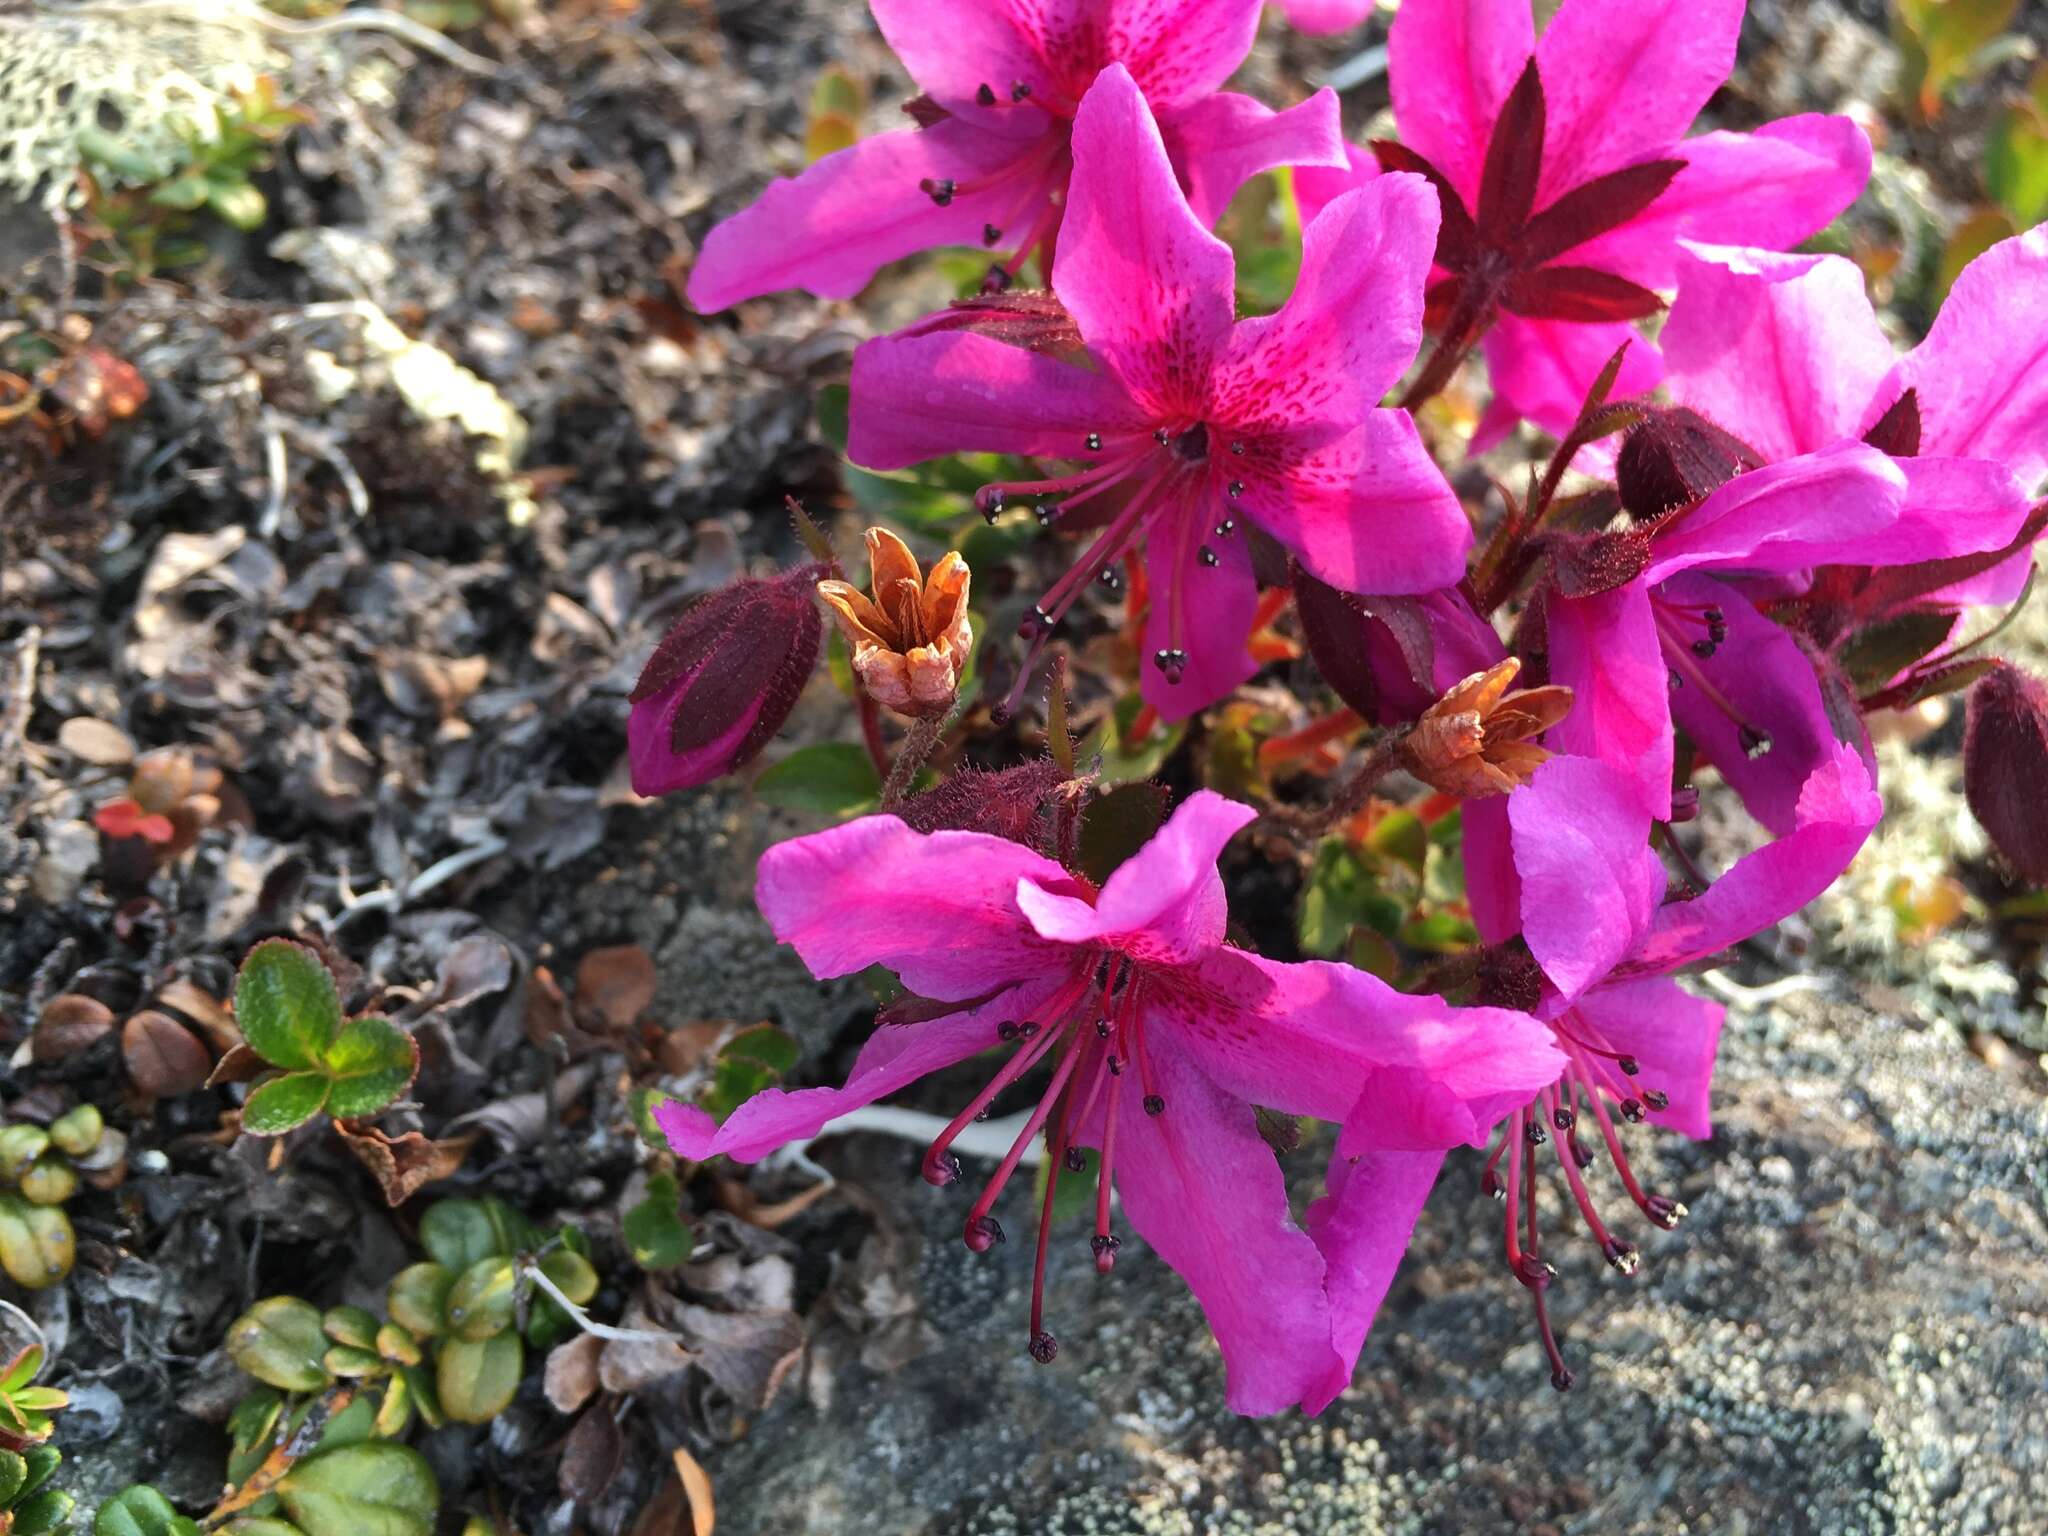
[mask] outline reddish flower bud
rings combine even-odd
[[[634,791],[650,797],[705,783],[749,761],[784,724],[814,668],[824,628],[813,598],[814,585],[830,568],[815,563],[767,578],[742,578],[693,602],[683,613],[648,662],[631,697],[628,739]]]
[[[2048,886],[2048,810],[2044,810],[2041,787],[2048,779],[2048,687],[2014,666],[1999,663],[1969,691],[1964,751],[1966,796],[1971,809],[1997,849],[2030,884]]]
[[[1629,431],[1617,456],[1616,483],[1623,507],[1639,522],[1650,521],[1697,502],[1740,472],[1758,467],[1758,457],[1740,441],[1691,410],[1683,408],[1646,411],[1645,419]]]

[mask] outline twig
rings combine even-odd
[[[812,1136],[789,1143],[775,1153],[774,1164],[807,1162],[806,1153],[811,1146],[826,1137],[861,1132],[884,1134],[928,1146],[950,1123],[945,1117],[893,1106],[871,1105],[858,1108],[834,1119]],[[972,1157],[999,1159],[1005,1156],[1030,1119],[1030,1111],[1021,1111],[1004,1119],[969,1123],[951,1143],[950,1151]],[[1036,1139],[1025,1148],[1019,1162],[1034,1167],[1045,1160],[1043,1140]]]
[[[227,1494],[202,1521],[210,1529],[271,1493],[295,1462],[309,1454],[318,1443],[327,1425],[353,1401],[358,1387],[353,1381],[342,1381],[329,1388],[290,1437],[278,1443],[240,1488]]]
[[[1397,766],[1410,729],[1405,726],[1386,735],[1373,745],[1353,773],[1322,807],[1309,809],[1275,805],[1268,808],[1261,818],[1262,822],[1282,829],[1301,839],[1318,839],[1362,808],[1379,782]]]
[[[583,1331],[599,1338],[621,1342],[680,1343],[675,1335],[660,1331],[623,1328],[598,1322],[564,1294],[546,1275],[537,1264],[521,1264],[521,1274],[541,1289],[564,1310]]]

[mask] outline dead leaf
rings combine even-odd
[[[630,1536],[712,1536],[714,1525],[714,1507],[711,1481],[701,1466],[686,1450],[678,1447],[671,1453],[675,1476],[666,1481],[661,1490],[643,1509],[630,1531]]]
[[[477,1137],[473,1134],[437,1141],[411,1130],[394,1139],[376,1127],[354,1122],[335,1121],[335,1131],[378,1182],[390,1207],[397,1207],[424,1185],[452,1176],[457,1171]]]
[[[550,1351],[544,1370],[544,1394],[557,1412],[567,1415],[582,1407],[599,1389],[599,1362],[607,1346],[606,1341],[592,1334],[579,1333]]]
[[[728,1021],[700,1021],[661,1031],[654,1047],[655,1060],[666,1074],[681,1076],[691,1072],[707,1061],[731,1026]]]
[[[634,944],[592,950],[585,954],[577,970],[576,1002],[579,1012],[603,1024],[612,1035],[621,1035],[652,1005],[657,983],[654,962],[644,948]]]
[[[252,1081],[270,1068],[269,1064],[252,1048],[244,1042],[231,1047],[216,1063],[204,1086],[211,1088],[227,1084]]]
[[[615,1476],[623,1459],[624,1439],[610,1407],[601,1400],[577,1419],[563,1445],[558,1466],[558,1487],[564,1496],[580,1504],[596,1501]]]
[[[681,1446],[672,1451],[672,1461],[687,1498],[692,1519],[691,1536],[713,1536],[715,1519],[713,1489],[708,1474],[690,1453]]]
[[[158,1006],[181,1016],[203,1034],[215,1055],[224,1055],[242,1043],[242,1036],[227,1007],[219,1000],[189,980],[178,978],[168,982],[158,990],[155,1001]]]
[[[153,1098],[172,1098],[199,1090],[206,1082],[213,1064],[205,1047],[187,1026],[161,1012],[146,1009],[130,1017],[122,1028],[122,1054],[131,1081],[143,1092]]]
[[[103,767],[122,767],[133,761],[136,750],[133,740],[116,725],[88,716],[80,716],[66,720],[59,728],[57,742],[65,751],[87,763]]]
[[[735,1180],[717,1180],[715,1186],[720,1204],[748,1223],[772,1231],[808,1208],[835,1187],[831,1182],[815,1184],[784,1200],[770,1204],[761,1204],[746,1185]]]
[[[39,1063],[61,1062],[86,1050],[110,1033],[113,1027],[113,1012],[96,999],[79,993],[65,993],[51,999],[42,1009],[32,1039],[32,1058]]]

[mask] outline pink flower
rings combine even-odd
[[[1631,1201],[1658,1227],[1675,1227],[1685,1207],[1642,1186],[1628,1161],[1616,1118],[1632,1124],[1647,1119],[1698,1139],[1711,1134],[1709,1088],[1724,1009],[1680,989],[1670,978],[1773,925],[1824,891],[1848,865],[1881,815],[1881,803],[1857,752],[1839,744],[1802,788],[1790,832],[1739,861],[1705,888],[1668,901],[1666,868],[1648,843],[1649,824],[1627,780],[1607,765],[1583,758],[1555,757],[1511,797],[1466,805],[1465,851],[1474,918],[1491,949],[1481,995],[1509,996],[1547,1022],[1566,1061],[1560,1075],[1510,1114],[1487,1165],[1482,1186],[1503,1201],[1508,1266],[1532,1296],[1556,1387],[1572,1382],[1549,1325],[1544,1292],[1555,1272],[1542,1257],[1535,1182],[1546,1145],[1560,1167],[1577,1213],[1610,1265],[1626,1276],[1638,1266],[1636,1247],[1611,1232],[1595,1203],[1586,1175],[1595,1159],[1586,1133],[1596,1133]],[[1420,1159],[1367,1156],[1349,1173],[1350,1182],[1370,1181],[1388,1201],[1435,1175]]]
[[[849,457],[882,470],[968,449],[1091,462],[1086,470],[1049,479],[984,487],[980,504],[991,513],[1013,497],[1057,498],[1038,509],[1047,522],[1102,526],[1078,562],[1039,601],[1025,635],[1039,643],[1099,572],[1113,581],[1118,554],[1142,538],[1150,580],[1145,696],[1168,719],[1180,719],[1225,695],[1257,668],[1246,647],[1258,593],[1240,519],[1250,520],[1291,548],[1314,575],[1344,590],[1416,594],[1460,580],[1471,535],[1465,515],[1406,413],[1376,407],[1420,345],[1420,286],[1434,234],[1433,195],[1420,177],[1388,177],[1330,203],[1307,230],[1297,288],[1278,314],[1236,321],[1232,252],[1206,231],[1176,184],[1163,140],[1132,75],[1113,64],[1090,91],[1074,123],[1075,169],[1053,291],[1078,328],[1079,358],[1016,345],[938,320],[861,346],[853,364]]]
[[[1345,31],[1363,22],[1374,10],[1377,0],[1280,0],[1281,7],[1290,25],[1307,34],[1322,35]]]
[[[1452,1142],[1481,1143],[1502,1108],[1557,1077],[1563,1059],[1534,1020],[1500,1009],[1453,1010],[1434,997],[1408,997],[1345,965],[1276,963],[1227,946],[1218,853],[1255,812],[1210,792],[1197,793],[1099,890],[1019,844],[973,832],[916,833],[894,816],[875,816],[770,848],[759,868],[758,899],[773,928],[823,978],[886,965],[917,997],[887,1013],[842,1087],[759,1093],[719,1125],[693,1106],[664,1105],[661,1123],[680,1155],[754,1160],[928,1074],[1001,1047],[1011,1056],[927,1151],[925,1178],[943,1187],[960,1175],[949,1148],[957,1133],[1035,1066],[1051,1072],[1026,1127],[963,1219],[966,1244],[979,1252],[1004,1239],[993,1206],[1031,1140],[1044,1133],[1052,1172],[1045,1199],[1084,1147],[1100,1149],[1093,1258],[1107,1272],[1120,1246],[1109,1215],[1113,1189],[1134,1229],[1186,1279],[1205,1309],[1227,1365],[1229,1402],[1241,1413],[1270,1413],[1300,1401],[1315,1411],[1341,1390],[1416,1213],[1332,1194],[1320,1223],[1372,1233],[1341,1248],[1334,1268],[1292,1218],[1281,1170],[1255,1124],[1253,1106],[1356,1123],[1359,1136],[1395,1155],[1431,1155]],[[1031,1354],[1049,1361],[1057,1347],[1040,1313],[1048,1231],[1041,1216],[1030,1328]]]
[[[1327,88],[1296,108],[1277,114],[1248,97],[1218,89],[1248,54],[1261,12],[1259,0],[871,0],[876,23],[924,93],[906,107],[919,126],[868,138],[767,189],[755,204],[711,230],[690,278],[689,301],[704,313],[783,288],[803,288],[824,297],[851,297],[887,262],[936,246],[980,244],[1013,252],[990,270],[990,285],[1004,287],[1034,251],[1049,272],[1074,158],[1070,141],[1078,103],[1104,66],[1121,65],[1134,78],[1159,119],[1182,183],[1206,227],[1246,179],[1275,165],[1344,163],[1338,103]]]
[[[1845,259],[1686,245],[1679,258],[1679,294],[1662,335],[1672,396],[1736,436],[1764,462],[1774,462],[1862,438],[1893,454],[1906,480],[1905,504],[1885,534],[1841,555],[1855,567],[1892,566],[1996,551],[2013,538],[2026,516],[2030,492],[2048,471],[2048,227],[1995,245],[1961,273],[1925,341],[1900,359],[1870,306],[1861,271]],[[1945,597],[1953,604],[2011,601],[2023,582],[2030,562],[2022,555]]]
[[[1390,84],[1401,143],[1375,146],[1386,169],[1423,171],[1436,184],[1444,208],[1429,313],[1442,345],[1459,353],[1491,325],[1484,349],[1495,398],[1474,447],[1497,440],[1521,415],[1562,436],[1603,364],[1625,340],[1635,340],[1613,393],[1626,397],[1656,384],[1660,358],[1629,323],[1660,308],[1657,290],[1671,287],[1681,236],[1782,249],[1823,227],[1855,198],[1867,179],[1871,147],[1847,118],[1806,115],[1771,122],[1755,132],[1682,136],[1734,63],[1744,0],[1565,0],[1538,41],[1526,0],[1404,0],[1390,35]],[[1348,174],[1302,171],[1303,216],[1334,190],[1374,175],[1372,162],[1356,151]]]

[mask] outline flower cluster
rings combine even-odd
[[[1459,1146],[1503,1205],[1506,1267],[1531,1298],[1557,1387],[1573,1379],[1549,1319],[1542,1204],[1567,1213],[1622,1275],[1642,1261],[1617,1207],[1669,1229],[1686,1213],[1630,1162],[1638,1124],[1705,1137],[1722,1009],[1673,980],[1769,928],[1837,880],[1881,817],[1868,717],[1971,685],[1970,799],[2022,874],[2048,874],[2037,787],[2048,760],[2048,691],[1961,639],[1969,609],[2021,597],[2048,513],[2048,228],[1996,245],[1963,271],[1924,342],[1898,357],[1848,259],[1788,253],[1858,197],[1871,151],[1853,122],[1821,115],[1687,136],[1733,62],[1743,0],[1565,0],[1539,38],[1526,0],[1403,0],[1389,39],[1396,140],[1345,146],[1327,90],[1281,112],[1220,89],[1252,46],[1259,0],[872,0],[876,21],[921,89],[906,127],[833,154],[711,230],[689,284],[707,313],[788,286],[850,298],[888,261],[947,244],[995,252],[976,292],[855,352],[845,450],[872,477],[963,454],[975,511],[1015,533],[1024,508],[1063,552],[1048,584],[1018,586],[1018,644],[990,644],[958,552],[925,567],[895,533],[869,531],[870,592],[847,581],[827,540],[802,519],[814,563],[700,598],[648,666],[631,721],[635,784],[654,794],[740,767],[782,728],[822,646],[814,589],[838,625],[874,775],[840,824],[769,848],[756,887],[767,922],[821,979],[885,969],[899,985],[841,1087],[768,1088],[722,1116],[678,1100],[657,1115],[678,1154],[752,1161],[929,1076],[977,1062],[983,1085],[933,1128],[921,1171],[934,1187],[964,1180],[962,1135],[1001,1102],[1020,1106],[1013,1136],[959,1212],[963,1242],[978,1253],[1006,1240],[1000,1204],[1027,1160],[1044,1159],[1026,1346],[1041,1363],[1057,1356],[1044,1296],[1062,1179],[1092,1184],[1092,1262],[1111,1271],[1129,1230],[1184,1276],[1210,1320],[1238,1411],[1317,1410],[1343,1390],[1426,1197]],[[1225,870],[1322,868],[1329,847],[1451,858],[1463,881],[1442,919],[1304,959],[1259,911],[1232,925]],[[1146,794],[1105,789],[1159,771],[1132,743],[1248,717],[1243,687],[1279,660],[1258,697],[1335,695],[1342,707],[1243,756],[1338,775],[1314,804],[1213,746]],[[1285,302],[1245,312],[1237,252],[1215,231],[1237,189],[1275,169],[1299,214],[1299,267]],[[1452,468],[1527,421],[1558,441],[1520,498]],[[1756,850],[1714,871],[1689,832],[1702,794],[1727,794],[1759,824]],[[1416,414],[1482,352],[1492,402],[1466,444]],[[953,733],[976,733],[1011,765],[930,773]],[[1005,731],[1050,670],[1043,757]],[[1297,25],[1331,30],[1371,9],[1348,0],[1293,0]],[[1068,716],[1084,684],[1103,723],[1077,751]],[[1302,1119],[1325,1123],[1315,1167],[1293,1161]],[[877,705],[907,722],[892,766]],[[1288,1178],[1320,1177],[1299,1220]],[[1403,947],[1426,957],[1388,984]]]

